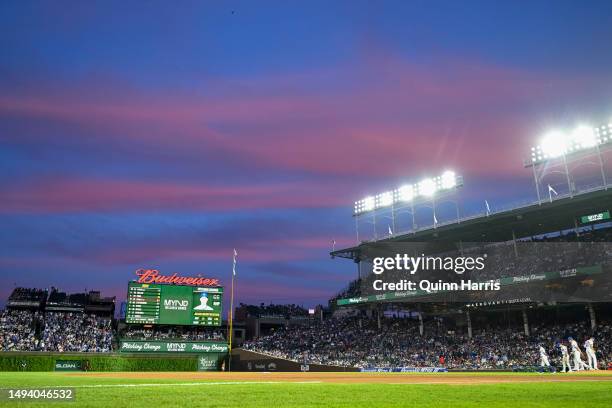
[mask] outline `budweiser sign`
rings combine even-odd
[[[175,273],[171,275],[161,275],[158,270],[152,269],[139,269],[135,272],[138,277],[137,283],[145,284],[173,284],[182,285],[205,286],[219,286],[219,280],[217,279],[197,277],[186,277],[180,276]]]

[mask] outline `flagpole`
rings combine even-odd
[[[435,203],[435,195],[436,194],[432,195],[432,202],[433,216],[433,220],[434,224],[433,227],[436,228],[437,226],[436,210]]]
[[[233,267],[232,271],[231,288],[230,302],[229,319],[229,332],[228,336],[229,344],[228,348],[229,352],[228,367],[228,371],[231,372],[231,355],[232,349],[233,327],[233,314],[234,292],[235,269],[236,261],[236,251],[234,248]]]
[[[232,273],[231,290],[230,304],[229,319],[229,352],[228,371],[231,371],[231,356],[232,348],[233,326],[233,309],[234,287],[234,276]]]
[[[549,198],[551,204],[552,202],[552,193],[553,193],[557,196],[558,194],[556,190],[549,184],[548,185]]]

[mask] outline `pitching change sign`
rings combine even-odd
[[[126,340],[120,342],[120,352],[166,352],[189,353],[224,353],[228,352],[228,345],[224,343],[202,342],[175,342],[153,341],[132,341]]]

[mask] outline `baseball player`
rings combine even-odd
[[[569,341],[571,347],[571,351],[573,358],[574,366],[573,370],[578,371],[585,370],[583,369],[588,369],[588,365],[585,364],[581,359],[581,351],[579,347],[577,342],[572,337],[568,337],[568,341]]]
[[[546,367],[550,368],[550,364],[545,348],[541,345],[539,345],[540,361],[540,366],[544,368],[545,367]]]
[[[584,344],[585,350],[585,352],[587,356],[587,360],[589,368],[593,370],[597,370],[598,366],[596,356],[594,349],[594,338],[591,336],[590,338],[586,340]]]
[[[570,361],[568,349],[564,344],[558,343],[558,346],[561,352],[562,358],[562,372],[573,371],[570,365]]]

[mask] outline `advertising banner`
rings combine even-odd
[[[218,371],[219,367],[219,360],[216,355],[203,354],[198,357],[198,371]]]
[[[81,361],[79,360],[56,360],[55,363],[55,371],[81,371],[82,369]]]
[[[448,368],[438,367],[374,367],[370,368],[363,368],[359,371],[364,372],[420,372],[424,373],[439,372],[448,372]]]
[[[162,341],[122,340],[120,343],[120,352],[166,352],[189,353],[224,353],[228,352],[228,345],[224,343],[204,342],[170,342]]]

